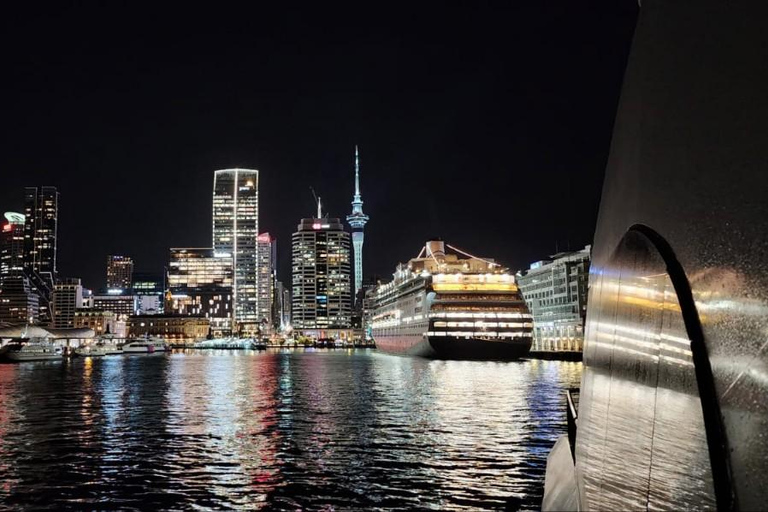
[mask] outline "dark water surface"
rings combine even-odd
[[[260,508],[289,510],[517,508],[540,508],[547,452],[565,428],[564,388],[579,385],[582,364],[556,361],[494,362],[438,361],[393,356],[364,350],[302,352],[196,352],[0,365],[0,497],[3,509],[161,509]]]

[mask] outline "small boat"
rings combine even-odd
[[[31,339],[16,338],[12,340],[0,349],[0,358],[7,361],[17,362],[30,361],[57,360],[61,360],[63,356],[62,348],[44,339],[31,338]]]
[[[333,344],[334,347],[337,348],[342,348],[345,346],[345,342],[344,341],[340,339],[336,339]]]
[[[123,353],[122,347],[119,346],[115,343],[105,340],[101,340],[94,343],[79,347],[74,350],[74,355],[81,357],[95,357],[111,355],[119,355]]]
[[[162,338],[148,338],[146,339],[138,339],[130,341],[124,345],[122,352],[125,354],[142,353],[146,354],[149,353],[164,352],[168,351],[168,347]]]
[[[265,339],[259,340],[254,339],[252,345],[254,350],[266,350],[268,345],[266,340]]]

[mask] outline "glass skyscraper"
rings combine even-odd
[[[213,201],[213,250],[218,255],[231,255],[233,263],[233,308],[235,312],[233,330],[242,333],[252,333],[257,331],[259,322],[258,249],[258,205],[258,171],[246,169],[228,169],[215,171],[214,176]]]
[[[52,289],[56,276],[57,236],[58,207],[59,193],[55,187],[43,186],[45,187],[26,187],[25,192],[25,269],[40,275],[45,281],[49,288]]]

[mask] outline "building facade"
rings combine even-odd
[[[213,248],[216,254],[229,255],[232,259],[233,271],[232,301],[234,313],[233,320],[233,330],[242,333],[253,333],[258,332],[260,320],[259,315],[258,230],[259,224],[258,171],[246,169],[225,169],[214,172],[213,199]]]
[[[354,251],[354,297],[357,297],[362,287],[363,277],[363,256],[364,228],[369,219],[369,217],[363,213],[363,203],[360,192],[359,173],[359,155],[357,145],[355,148],[355,192],[352,203],[352,213],[346,217],[352,231],[352,240]]]
[[[79,328],[88,328],[93,330],[97,336],[106,334],[110,334],[120,338],[126,337],[127,333],[125,320],[119,320],[116,314],[109,311],[103,311],[90,308],[78,308],[75,313],[74,322],[74,327]]]
[[[207,248],[171,248],[168,269],[168,294],[166,298],[165,310],[167,314],[182,316],[194,316],[208,319],[214,335],[227,335],[232,333],[233,318],[232,301],[234,275],[232,259],[228,254],[222,254]]]
[[[165,315],[138,315],[128,318],[127,332],[130,337],[158,336],[171,342],[176,341],[191,341],[206,338],[210,328],[209,319],[199,316]]]
[[[23,275],[14,275],[6,277],[0,289],[0,323],[15,324],[20,324],[27,323],[31,324],[38,323],[39,319],[39,297],[35,289],[28,278]]]
[[[162,314],[164,311],[165,289],[165,276],[161,274],[133,272],[132,293],[137,299],[137,314],[143,315],[148,314]]]
[[[43,186],[45,187],[26,187],[25,192],[25,252],[25,268],[42,276],[52,291],[57,272],[57,234],[59,193],[55,187]]]
[[[114,255],[107,256],[106,277],[106,286],[107,290],[114,290],[129,291],[132,286],[132,279],[134,264],[132,258],[126,256]]]
[[[137,301],[135,296],[123,293],[123,294],[114,293],[112,294],[93,295],[93,310],[107,311],[114,313],[118,320],[125,320],[130,316],[135,314],[137,309]]]
[[[352,307],[350,273],[350,238],[339,219],[323,217],[322,212],[318,210],[318,217],[302,219],[297,231],[292,236],[292,304],[291,321],[294,329],[305,332],[312,331],[312,335],[324,338],[323,331],[350,328]]]
[[[584,323],[586,316],[591,245],[579,251],[558,253],[545,260],[533,263],[527,271],[519,272],[517,276],[518,285],[533,316],[534,326],[534,342],[532,350],[581,351],[583,347],[584,333]]]
[[[272,309],[274,294],[274,280],[276,273],[275,265],[276,263],[276,240],[268,233],[261,233],[258,238],[258,316],[263,327],[268,324],[269,328],[273,327],[272,317]]]
[[[80,278],[65,278],[60,280],[54,285],[53,300],[53,328],[75,328],[75,316],[77,308],[82,308],[83,304],[83,289]]]
[[[5,220],[0,231],[0,287],[5,276],[19,276],[23,274],[24,266],[24,246],[25,242],[24,233],[25,217],[23,214],[12,212],[5,212],[4,216]]]

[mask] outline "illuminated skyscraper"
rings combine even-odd
[[[0,286],[6,276],[19,276],[23,274],[24,262],[24,228],[25,218],[23,214],[11,212],[5,212],[5,221],[0,232]]]
[[[348,329],[351,323],[350,254],[349,234],[344,229],[340,219],[323,217],[319,207],[317,217],[302,219],[297,232],[292,235],[292,311],[291,320],[294,328],[322,337],[331,335],[323,332],[329,329]]]
[[[363,272],[363,264],[362,253],[364,238],[364,228],[369,219],[369,217],[363,213],[363,203],[360,192],[359,173],[359,155],[357,146],[355,146],[355,192],[352,203],[352,213],[346,218],[352,230],[352,240],[354,251],[354,292],[356,297],[362,286]]]
[[[268,233],[261,233],[258,238],[258,249],[259,253],[258,270],[258,287],[259,291],[258,298],[258,313],[259,321],[262,322],[266,319],[269,323],[272,318],[272,308],[274,288],[275,262],[275,252],[276,246],[275,239]]]
[[[56,276],[57,236],[58,207],[59,193],[55,187],[43,186],[45,187],[26,187],[25,192],[25,269],[40,275],[52,291]]]
[[[213,197],[213,249],[217,255],[228,255],[232,257],[234,274],[232,298],[235,315],[233,328],[241,332],[255,333],[259,324],[258,262],[258,171],[245,169],[228,169],[215,171]]]
[[[129,290],[132,284],[132,277],[134,265],[133,261],[129,256],[109,255],[107,258],[107,269],[106,286],[108,290],[112,289]]]

